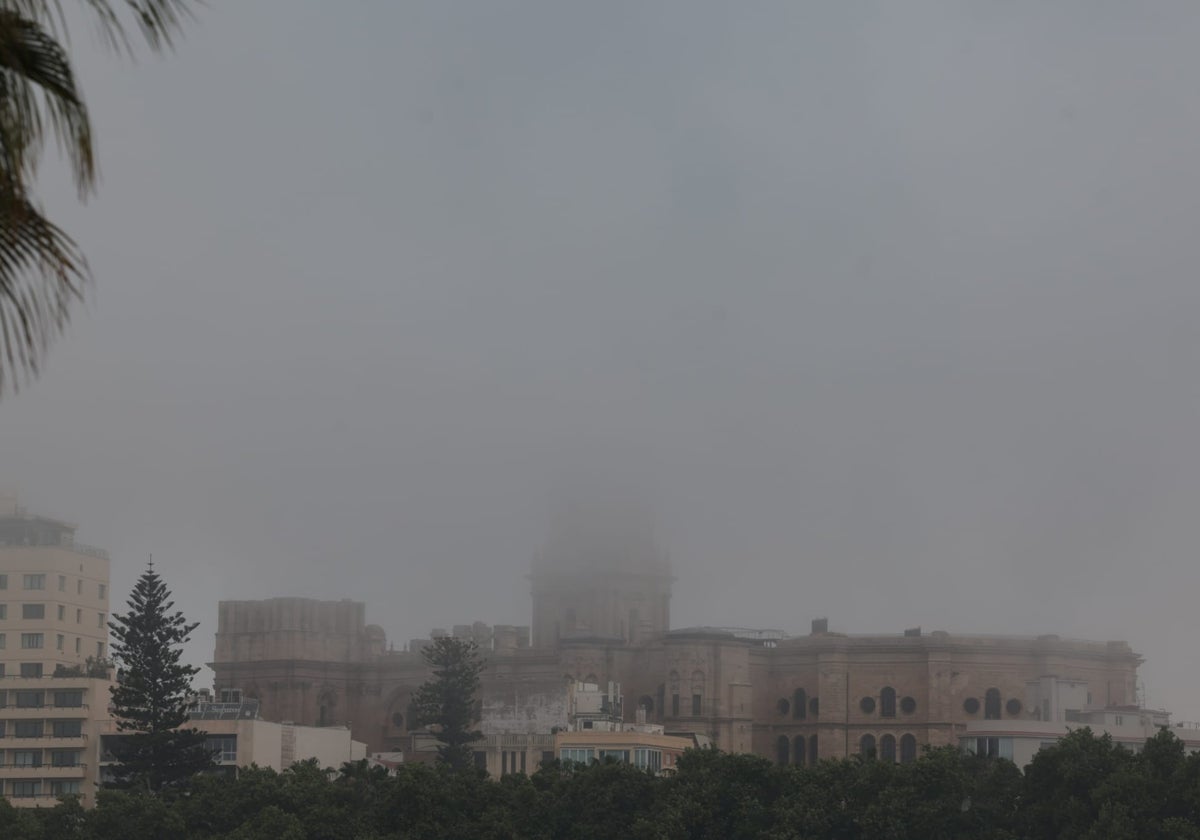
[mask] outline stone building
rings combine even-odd
[[[914,757],[922,744],[956,744],[969,723],[980,720],[1037,720],[1042,710],[1028,695],[1029,685],[1049,676],[1083,685],[1087,709],[1134,705],[1136,672],[1141,660],[1125,642],[1072,641],[1053,636],[967,636],[913,629],[892,635],[856,636],[830,632],[824,620],[813,621],[809,635],[791,636],[777,631],[710,628],[670,629],[671,570],[647,520],[628,515],[600,521],[572,516],[556,524],[531,570],[532,628],[477,623],[453,628],[453,634],[477,639],[489,657],[483,681],[484,704],[559,695],[564,681],[623,685],[625,718],[632,723],[639,712],[669,733],[691,735],[729,751],[756,753],[782,762],[802,764],[821,757],[845,756],[869,748],[900,761]],[[388,647],[381,627],[366,624],[363,603],[280,599],[221,602],[213,664],[217,689],[238,688],[261,701],[264,718],[316,725],[345,725],[374,752],[403,750],[411,730],[411,695],[428,676],[419,653],[420,639],[397,651]],[[519,714],[553,714],[529,708]]]

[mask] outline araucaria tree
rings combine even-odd
[[[192,679],[200,669],[181,662],[182,648],[199,623],[188,623],[181,612],[174,610],[171,594],[151,563],[137,582],[128,601],[129,612],[114,616],[109,625],[114,637],[111,651],[118,668],[118,682],[111,690],[113,711],[121,737],[116,739],[112,785],[156,792],[186,785],[191,778],[214,765],[214,755],[206,746],[206,735],[195,728],[185,728]]]
[[[472,765],[472,744],[484,736],[474,728],[479,719],[477,699],[484,662],[474,641],[444,636],[435,639],[421,651],[425,662],[433,668],[433,678],[420,686],[415,695],[414,702],[418,725],[431,726],[439,743],[438,750],[439,761],[454,769],[462,769]]]

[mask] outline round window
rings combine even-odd
[[[972,697],[966,699],[963,704],[964,711],[969,714],[973,715],[978,713],[981,704],[977,698]]]
[[[869,696],[867,697],[863,697],[860,702],[860,708],[864,714],[870,714],[874,712],[876,704],[874,698]]]
[[[900,709],[905,714],[911,714],[915,712],[916,708],[916,702],[914,698],[910,696],[905,696],[900,702]]]
[[[1007,713],[1011,716],[1018,716],[1022,710],[1022,705],[1021,701],[1015,698],[1007,700],[1006,707]]]

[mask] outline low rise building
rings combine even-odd
[[[236,775],[238,769],[252,765],[282,771],[301,761],[316,759],[321,767],[338,769],[344,763],[366,758],[366,744],[352,740],[348,727],[315,727],[263,720],[259,717],[259,702],[255,699],[244,699],[239,694],[228,692],[216,702],[206,693],[200,695],[189,710],[189,725],[206,733],[208,745],[215,753],[219,772]],[[108,719],[100,725],[99,779],[106,780],[109,775],[105,770],[115,763],[114,742],[125,736],[118,731],[115,720]]]
[[[1183,742],[1189,752],[1200,751],[1200,729],[1182,726],[1170,727],[1170,713],[1128,705],[1111,705],[1096,703],[1085,682],[1047,676],[1027,683],[1026,700],[1034,715],[1027,719],[999,719],[999,715],[966,723],[959,741],[962,750],[976,754],[1010,759],[1020,767],[1028,765],[1038,751],[1052,745],[1075,729],[1090,728],[1096,735],[1108,735],[1115,743],[1133,751],[1140,751],[1148,740],[1166,726]]]

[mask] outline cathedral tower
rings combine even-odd
[[[643,506],[625,497],[575,500],[559,507],[552,518],[549,536],[542,551],[534,559],[531,577],[533,602],[532,642],[535,647],[555,647],[560,640],[574,638],[604,639],[634,645],[666,633],[669,628],[669,606],[672,577],[668,557],[656,542],[652,518]]]

